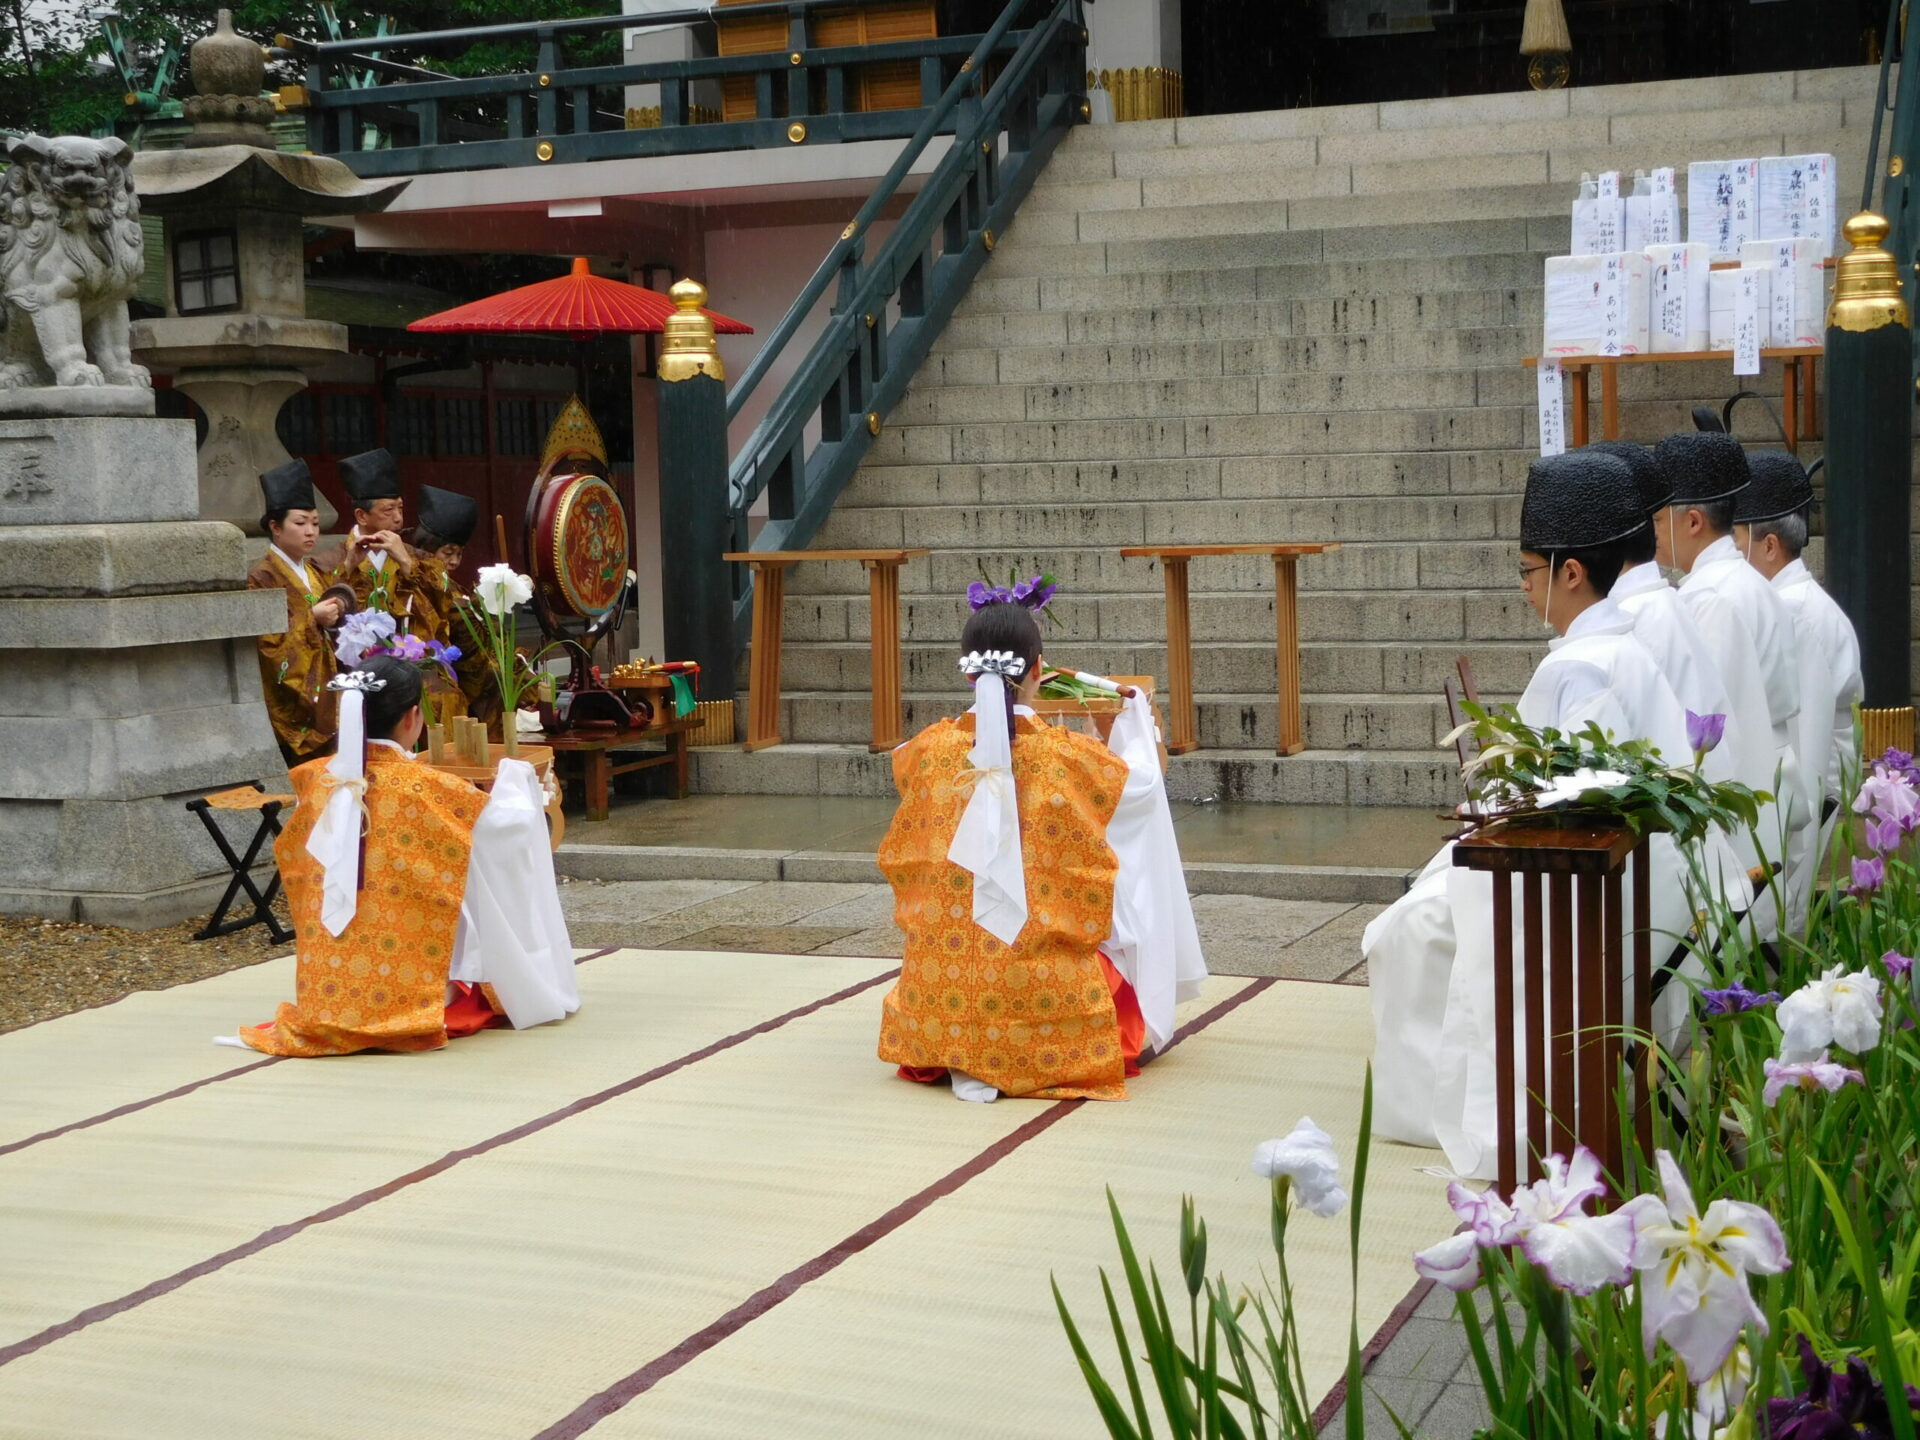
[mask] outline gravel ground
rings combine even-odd
[[[197,942],[190,937],[206,922],[203,916],[160,931],[133,931],[71,923],[0,917],[0,1033],[45,1019],[110,1002],[135,991],[167,988],[287,954],[293,945],[272,945],[263,926],[256,926],[225,937]],[[288,923],[283,896],[275,905],[283,924]]]

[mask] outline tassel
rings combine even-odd
[[[1519,52],[1523,55],[1572,53],[1573,45],[1561,0],[1527,0],[1524,14],[1523,31]]]

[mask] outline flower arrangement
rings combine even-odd
[[[436,723],[436,695],[458,688],[458,679],[453,667],[463,654],[460,648],[440,641],[425,641],[409,633],[391,636],[367,648],[366,655],[386,655],[413,665],[421,672],[423,713],[429,726]]]
[[[1837,836],[1805,930],[1764,948],[1734,924],[1705,926],[1721,940],[1696,956],[1705,972],[1681,1040],[1666,1052],[1638,1037],[1663,1091],[1646,1145],[1623,1113],[1624,1164],[1611,1174],[1585,1149],[1545,1158],[1542,1178],[1507,1194],[1456,1182],[1447,1193],[1460,1230],[1410,1257],[1411,1274],[1452,1291],[1488,1416],[1482,1435],[1548,1440],[1828,1440],[1839,1436],[1907,1440],[1920,1436],[1920,1025],[1912,958],[1920,933],[1920,879],[1913,864],[1912,758],[1896,751],[1870,763]],[[1127,1383],[1109,1386],[1062,1303],[1069,1341],[1108,1434],[1310,1438],[1313,1403],[1287,1358],[1296,1311],[1284,1264],[1285,1223],[1273,1225],[1278,1281],[1248,1286],[1204,1278],[1205,1224],[1187,1203],[1179,1219],[1179,1253],[1196,1314],[1188,1335],[1175,1335],[1151,1265],[1114,1215],[1138,1323],[1129,1328],[1107,1292]],[[1498,727],[1487,738],[1515,748],[1480,767],[1507,780],[1508,814],[1590,807],[1684,834],[1701,814],[1747,811],[1749,791],[1717,797],[1640,749]],[[1371,1096],[1363,1098],[1351,1207],[1357,1216],[1364,1202]],[[1358,1365],[1350,1358],[1346,1436],[1365,1440]],[[1852,860],[1878,861],[1877,885],[1847,885]],[[1257,1163],[1274,1165],[1301,1147],[1270,1141]],[[1146,1355],[1154,1384],[1137,1383],[1131,1357]],[[1564,776],[1567,799],[1547,804],[1541,791]]]
[[[1623,819],[1637,834],[1670,833],[1679,841],[1696,841],[1716,825],[1727,830],[1756,826],[1765,795],[1733,782],[1710,783],[1700,771],[1704,756],[1720,743],[1725,717],[1688,715],[1689,739],[1694,747],[1691,765],[1672,765],[1649,741],[1618,741],[1591,723],[1576,735],[1527,726],[1512,706],[1484,707],[1468,702],[1461,707],[1471,718],[1446,738],[1449,745],[1462,734],[1475,734],[1482,748],[1462,771],[1484,819],[1557,821],[1568,816]]]
[[[1003,586],[993,585],[984,578],[971,584],[966,592],[970,610],[977,611],[993,603],[1015,603],[1051,620],[1047,608],[1058,586],[1053,576],[1047,573],[1037,574],[1025,579],[1016,579],[1017,572],[1010,569],[1007,584]]]
[[[513,570],[510,565],[500,563],[481,567],[470,599],[460,607],[489,661],[500,692],[503,708],[502,735],[504,751],[510,756],[518,753],[516,717],[523,697],[539,678],[531,662],[518,649],[515,637],[515,608],[531,600],[534,586],[530,578]]]

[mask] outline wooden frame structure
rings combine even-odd
[[[1567,357],[1560,360],[1562,371],[1575,382],[1571,406],[1569,433],[1572,449],[1589,444],[1591,427],[1589,373],[1598,369],[1601,382],[1601,440],[1620,439],[1618,375],[1622,365],[1715,362],[1731,366],[1732,354],[1726,351],[1626,354],[1618,357]],[[1817,380],[1817,362],[1825,352],[1822,346],[1805,347],[1762,347],[1761,358],[1783,360],[1783,426],[1787,450],[1796,454],[1800,438],[1818,438],[1821,433]],[[1537,369],[1540,357],[1526,357],[1522,364]]]
[[[1192,558],[1243,555],[1270,555],[1275,571],[1276,649],[1279,718],[1277,754],[1290,757],[1306,749],[1300,691],[1297,562],[1301,556],[1339,551],[1340,543],[1285,543],[1226,545],[1164,545],[1123,547],[1121,557],[1157,559],[1162,566],[1166,600],[1169,732],[1166,747],[1170,754],[1183,754],[1198,748],[1192,673],[1191,632],[1187,566]]]
[[[1492,888],[1498,1187],[1503,1195],[1541,1175],[1540,1157],[1587,1145],[1610,1173],[1619,1174],[1625,1146],[1615,1091],[1626,1060],[1626,1031],[1642,1037],[1651,1032],[1651,951],[1648,850],[1624,824],[1550,825],[1504,823],[1489,826],[1454,843],[1453,865],[1490,874]],[[1646,1066],[1629,1067],[1628,1100],[1642,1149],[1652,1145]],[[1630,1007],[1622,883],[1629,859],[1633,867]],[[1519,1052],[1525,1052],[1525,1130],[1517,1126]],[[1520,880],[1521,950],[1515,960],[1513,876]],[[1516,1016],[1516,985],[1523,991],[1524,1016]]]
[[[728,552],[723,560],[747,565],[752,575],[753,602],[749,684],[749,725],[745,749],[750,752],[781,743],[781,656],[783,640],[784,576],[789,567],[805,561],[854,561],[863,564],[869,574],[871,669],[871,751],[877,753],[893,749],[904,740],[899,591],[900,568],[906,561],[930,554],[923,548]]]

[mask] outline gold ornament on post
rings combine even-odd
[[[1888,220],[1868,210],[1848,219],[1841,230],[1852,249],[1837,261],[1834,293],[1827,319],[1827,326],[1850,332],[1866,332],[1892,325],[1908,326],[1909,317],[1897,261],[1882,245],[1891,230]]]
[[[1528,79],[1533,90],[1565,89],[1571,77],[1570,54],[1573,48],[1569,29],[1561,0],[1527,0],[1524,16],[1520,53],[1529,58]]]
[[[668,291],[678,310],[665,321],[663,340],[657,367],[658,378],[664,382],[677,382],[701,373],[724,382],[725,370],[718,352],[714,322],[701,311],[708,297],[708,290],[696,281],[683,278]]]

